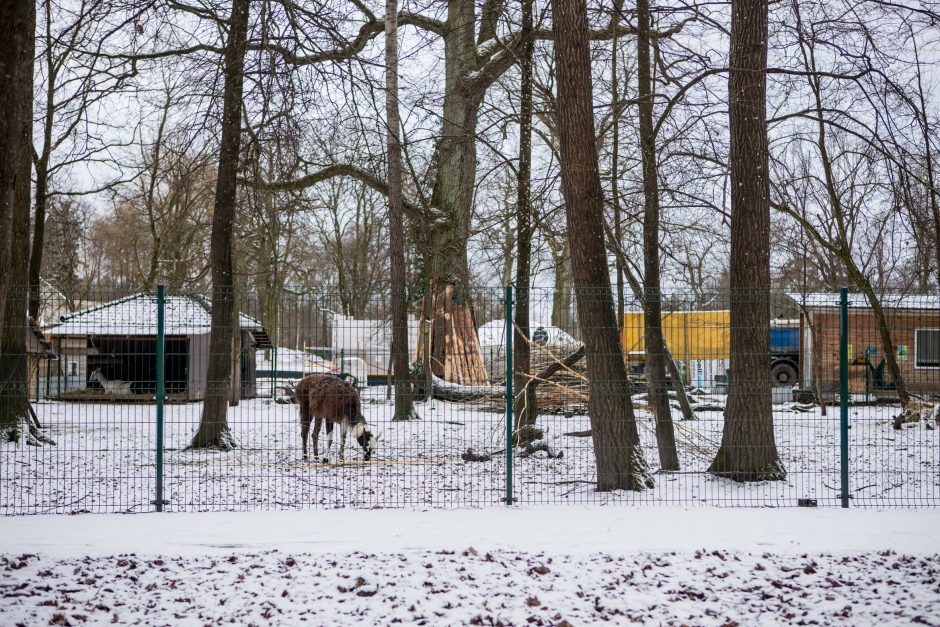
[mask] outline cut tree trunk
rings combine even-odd
[[[729,92],[731,219],[730,300],[730,380],[721,445],[709,469],[712,473],[738,481],[783,480],[785,475],[775,444],[771,400],[769,331],[770,247],[769,159],[766,120],[766,76],[768,20],[768,0],[738,0],[732,4]]]
[[[449,284],[442,286],[432,286],[432,304],[430,322],[430,372],[444,380],[462,385],[486,385],[487,377],[483,363],[476,328],[476,323],[467,288]]]
[[[418,418],[414,408],[408,340],[405,238],[403,203],[398,80],[398,60],[397,25],[398,0],[386,0],[385,30],[387,149],[388,155],[388,187],[392,329],[390,368],[393,374],[395,394],[393,422]]]
[[[640,490],[653,485],[641,449],[614,309],[605,245],[603,193],[599,174],[594,123],[590,52],[586,6],[584,0],[553,0],[556,72],[558,81],[557,94],[562,189],[565,201],[579,321],[582,327],[590,388],[589,408],[593,445],[597,467],[596,488],[603,491],[620,489]]]
[[[643,288],[647,374],[649,390],[649,404],[656,423],[655,430],[661,469],[673,471],[679,470],[679,461],[671,412],[667,393],[665,365],[666,350],[662,327],[661,316],[659,216],[660,212],[655,138],[653,123],[653,93],[651,76],[650,37],[651,22],[649,0],[637,0],[637,53],[639,131],[641,147],[644,199],[644,284]],[[676,386],[682,386],[682,381],[676,381]]]
[[[233,268],[233,233],[235,218],[236,184],[240,146],[240,125],[250,0],[233,0],[224,58],[224,84],[222,128],[210,250],[210,266],[212,277],[212,302],[207,384],[201,422],[191,444],[191,448],[217,448],[228,451],[236,446],[227,422],[228,403],[232,384],[232,357],[238,330],[232,322],[236,319]]]

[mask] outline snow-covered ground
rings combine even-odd
[[[11,517],[0,522],[0,624],[47,624],[115,623],[200,625],[205,623],[373,625],[382,624],[467,625],[580,625],[598,622],[715,625],[835,624],[940,625],[940,513],[932,511],[629,508],[556,506],[445,510],[359,510]]]
[[[355,442],[350,438],[345,465],[301,461],[297,408],[260,398],[230,408],[229,419],[238,448],[228,453],[184,450],[198,423],[201,404],[168,405],[166,409],[165,493],[169,510],[182,511],[332,507],[486,506],[500,504],[505,497],[504,414],[480,405],[435,401],[417,406],[422,419],[404,423],[390,423],[392,405],[380,386],[364,392],[364,414],[382,439],[372,463],[363,463]],[[586,416],[540,416],[538,425],[545,430],[545,441],[563,457],[548,460],[543,452],[514,462],[514,498],[521,504],[581,503],[602,504],[688,504],[758,506],[795,506],[800,498],[816,499],[820,506],[839,504],[839,461],[838,411],[831,407],[826,418],[816,409],[803,414],[779,405],[775,412],[776,441],[788,475],[785,482],[738,484],[705,473],[721,438],[722,412],[700,411],[698,421],[676,422],[682,472],[655,474],[656,487],[641,493],[599,493],[594,491],[595,467],[591,438],[568,435],[590,429]],[[0,513],[19,513],[153,510],[155,469],[154,406],[41,402],[35,406],[56,446],[34,447],[5,443],[0,446]],[[940,505],[940,430],[930,430],[923,421],[896,432],[890,424],[898,408],[861,406],[851,408],[850,489],[854,506]],[[657,455],[650,416],[640,410],[640,430],[647,461],[656,472]],[[470,448],[476,453],[496,453],[490,462],[465,462],[460,456]],[[321,433],[321,456],[326,436]]]

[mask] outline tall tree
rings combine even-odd
[[[69,178],[69,169],[79,163],[106,159],[107,152],[120,142],[120,134],[107,129],[94,117],[104,101],[136,74],[136,66],[101,53],[108,38],[124,31],[116,29],[107,32],[102,28],[115,7],[110,0],[86,0],[75,5],[47,1],[38,3],[42,10],[37,32],[37,86],[35,102],[35,143],[31,140],[31,156],[35,173],[33,234],[29,254],[29,315],[38,320],[40,316],[40,274],[43,264],[43,255],[50,249],[45,244],[46,213],[50,202],[60,191],[75,192],[79,190],[61,189]],[[114,182],[106,182],[92,192],[111,187]]]
[[[584,339],[588,378],[590,382],[589,410],[594,451],[597,464],[597,490],[627,489],[640,490],[653,485],[641,449],[614,309],[604,236],[604,207],[596,147],[588,24],[585,0],[553,0],[557,92],[562,190],[565,198],[577,308]]]
[[[637,62],[639,129],[643,176],[644,218],[643,223],[644,278],[643,293],[646,360],[650,404],[656,423],[656,436],[661,467],[664,470],[679,470],[679,462],[666,384],[666,348],[662,328],[662,298],[660,286],[660,216],[659,185],[656,158],[656,140],[653,123],[654,96],[652,83],[650,49],[651,13],[649,0],[637,0]],[[673,380],[676,387],[683,385],[682,380]]]
[[[239,161],[241,128],[241,112],[250,0],[233,0],[224,55],[224,84],[221,137],[210,247],[210,267],[212,279],[212,306],[206,393],[200,425],[191,443],[192,448],[216,447],[226,451],[236,446],[226,419],[232,388],[234,357],[241,350],[236,350],[239,334],[233,271],[233,236],[236,208],[236,179]]]
[[[9,283],[4,296],[5,306],[0,309],[0,405],[0,440],[17,442],[25,434],[27,443],[34,445],[53,442],[38,431],[38,424],[31,419],[28,396],[28,369],[26,342],[29,327],[27,323],[27,284],[30,225],[32,155],[31,150],[32,122],[33,52],[35,48],[35,3],[23,3],[23,13],[17,18],[22,19],[22,53],[17,64],[10,68],[14,82],[14,90],[21,95],[15,105],[19,109],[10,113],[16,125],[12,138],[16,143],[16,150],[11,150],[14,168],[14,189],[10,220],[11,241],[8,262],[3,265],[2,272]],[[0,9],[0,18],[6,12]]]
[[[536,387],[527,383],[531,365],[530,336],[530,302],[532,225],[531,184],[533,93],[532,71],[533,67],[534,41],[532,37],[533,21],[533,0],[522,0],[522,21],[521,34],[525,42],[521,63],[519,142],[519,160],[517,173],[516,234],[517,251],[515,289],[514,332],[515,336],[513,356],[514,366],[514,389],[518,391],[514,406],[516,428],[535,423],[537,414],[536,397]]]
[[[3,270],[0,274],[0,321],[4,320],[4,312],[12,275],[7,271],[11,254],[13,218],[17,200],[18,177],[22,175],[22,155],[29,145],[23,143],[22,119],[25,109],[22,100],[32,98],[31,92],[22,92],[22,69],[27,67],[31,76],[34,51],[35,23],[35,3],[13,0],[0,0],[0,39],[4,43],[0,48],[0,266]],[[0,395],[6,381],[0,380]]]
[[[768,0],[733,0],[731,22],[729,94],[731,219],[730,298],[730,380],[721,445],[709,468],[710,472],[739,481],[782,480],[785,476],[775,443],[771,402],[769,344],[770,234],[769,162],[766,111],[766,77],[768,42]]]
[[[414,408],[408,340],[407,301],[408,297],[406,265],[403,202],[403,186],[400,131],[398,76],[398,0],[386,0],[385,39],[387,152],[391,285],[392,331],[391,356],[391,368],[394,376],[395,404],[393,420],[397,421],[417,418]]]

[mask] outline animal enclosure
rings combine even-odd
[[[190,381],[192,363],[206,363],[209,348],[190,344],[183,360],[179,333],[164,331],[166,403],[162,407],[162,429],[158,430],[156,392],[114,365],[131,348],[139,363],[156,364],[157,341],[134,339],[158,317],[152,311],[121,319],[124,336],[108,331],[112,340],[88,343],[84,370],[67,374],[95,393],[56,396],[32,386],[26,391],[42,432],[56,444],[0,443],[0,511],[6,514],[95,511],[150,511],[156,508],[158,477],[162,482],[163,510],[194,511],[328,507],[472,507],[507,503],[590,503],[619,505],[838,506],[846,496],[851,507],[940,506],[940,440],[934,396],[920,395],[905,414],[895,399],[870,397],[852,390],[847,402],[847,429],[842,429],[840,407],[826,394],[819,405],[812,389],[774,390],[774,440],[787,477],[781,481],[738,483],[706,472],[721,443],[727,397],[720,383],[699,387],[692,371],[677,355],[679,382],[670,377],[669,404],[681,469],[661,471],[643,361],[629,360],[628,378],[642,453],[654,483],[642,492],[596,492],[596,450],[616,443],[594,442],[588,407],[590,386],[583,358],[578,357],[585,330],[578,325],[576,308],[559,313],[552,290],[531,290],[530,369],[520,378],[536,386],[537,414],[534,430],[507,451],[507,431],[520,436],[507,405],[507,371],[514,371],[520,336],[507,343],[505,319],[514,306],[503,288],[471,291],[478,341],[460,360],[478,360],[487,377],[484,385],[461,385],[435,374],[445,370],[433,361],[448,352],[433,346],[435,321],[420,317],[427,293],[417,288],[409,291],[409,307],[419,322],[409,354],[413,361],[415,420],[393,421],[395,396],[387,376],[351,377],[358,359],[352,340],[340,342],[346,320],[388,320],[388,294],[375,294],[364,310],[352,311],[333,290],[285,293],[275,300],[250,291],[238,295],[239,311],[266,331],[268,349],[241,339],[232,356],[236,387],[250,360],[254,374],[255,395],[232,394],[226,420],[236,447],[229,451],[189,448],[202,416],[203,403],[181,394],[178,381]],[[343,462],[338,459],[340,429],[333,430],[333,448],[328,450],[325,428],[319,435],[319,456],[302,457],[300,409],[294,402],[295,385],[304,375],[317,373],[354,383],[362,416],[376,440],[369,462],[350,428]],[[711,298],[707,306],[681,293],[663,298],[672,311],[726,310],[726,300]],[[109,392],[89,378],[97,368],[108,380],[132,384],[133,398]],[[794,301],[777,294],[771,308],[774,315],[794,318]],[[827,371],[838,371],[839,351],[819,355]],[[109,303],[122,295],[101,289],[92,300]],[[5,405],[21,397],[7,384],[0,398]],[[684,391],[693,415],[688,420],[680,402],[679,389]],[[42,321],[45,336],[56,338],[55,321]],[[868,326],[850,329],[853,339],[870,333]],[[70,357],[60,355],[50,362],[69,368]],[[748,373],[724,372],[725,381]],[[156,299],[146,298],[142,307],[157,307]],[[350,333],[361,333],[364,325],[349,325]],[[924,372],[940,378],[940,369]],[[277,303],[274,312],[262,303]]]

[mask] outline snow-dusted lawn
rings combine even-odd
[[[940,514],[935,511],[630,508],[561,506],[444,510],[359,510],[12,517],[0,521],[0,624],[72,624],[93,623],[202,625],[208,623],[346,625],[422,624],[431,625],[582,625],[594,622],[711,625],[841,624],[940,625]]]
[[[365,394],[364,413],[382,439],[373,463],[364,464],[355,442],[350,438],[345,465],[301,462],[297,407],[256,398],[231,409],[229,418],[239,449],[229,453],[184,451],[198,422],[201,404],[169,405],[166,411],[165,493],[170,511],[327,507],[483,506],[500,504],[505,495],[505,464],[501,453],[488,462],[466,463],[459,456],[468,449],[493,453],[505,448],[504,414],[480,406],[437,401],[419,405],[420,421],[390,423],[391,404],[385,400],[384,388],[371,388]],[[561,459],[546,459],[544,454],[515,460],[514,495],[519,503],[676,504],[794,506],[800,498],[816,499],[820,505],[838,505],[839,483],[838,410],[830,407],[829,414],[792,412],[781,406],[775,414],[776,438],[789,477],[783,482],[743,485],[709,476],[705,471],[721,439],[722,412],[701,412],[699,421],[677,423],[682,473],[656,473],[656,487],[643,493],[595,493],[592,439],[565,434],[589,429],[587,417],[540,416],[539,422],[552,449],[564,453]],[[151,511],[155,470],[154,406],[41,402],[35,407],[58,446],[34,447],[0,444],[0,512]],[[891,426],[896,407],[852,407],[850,485],[854,506],[940,505],[940,430],[928,430],[923,422],[895,432]],[[649,415],[640,411],[640,428],[647,461],[655,471],[658,459]],[[326,436],[321,434],[321,456]]]

